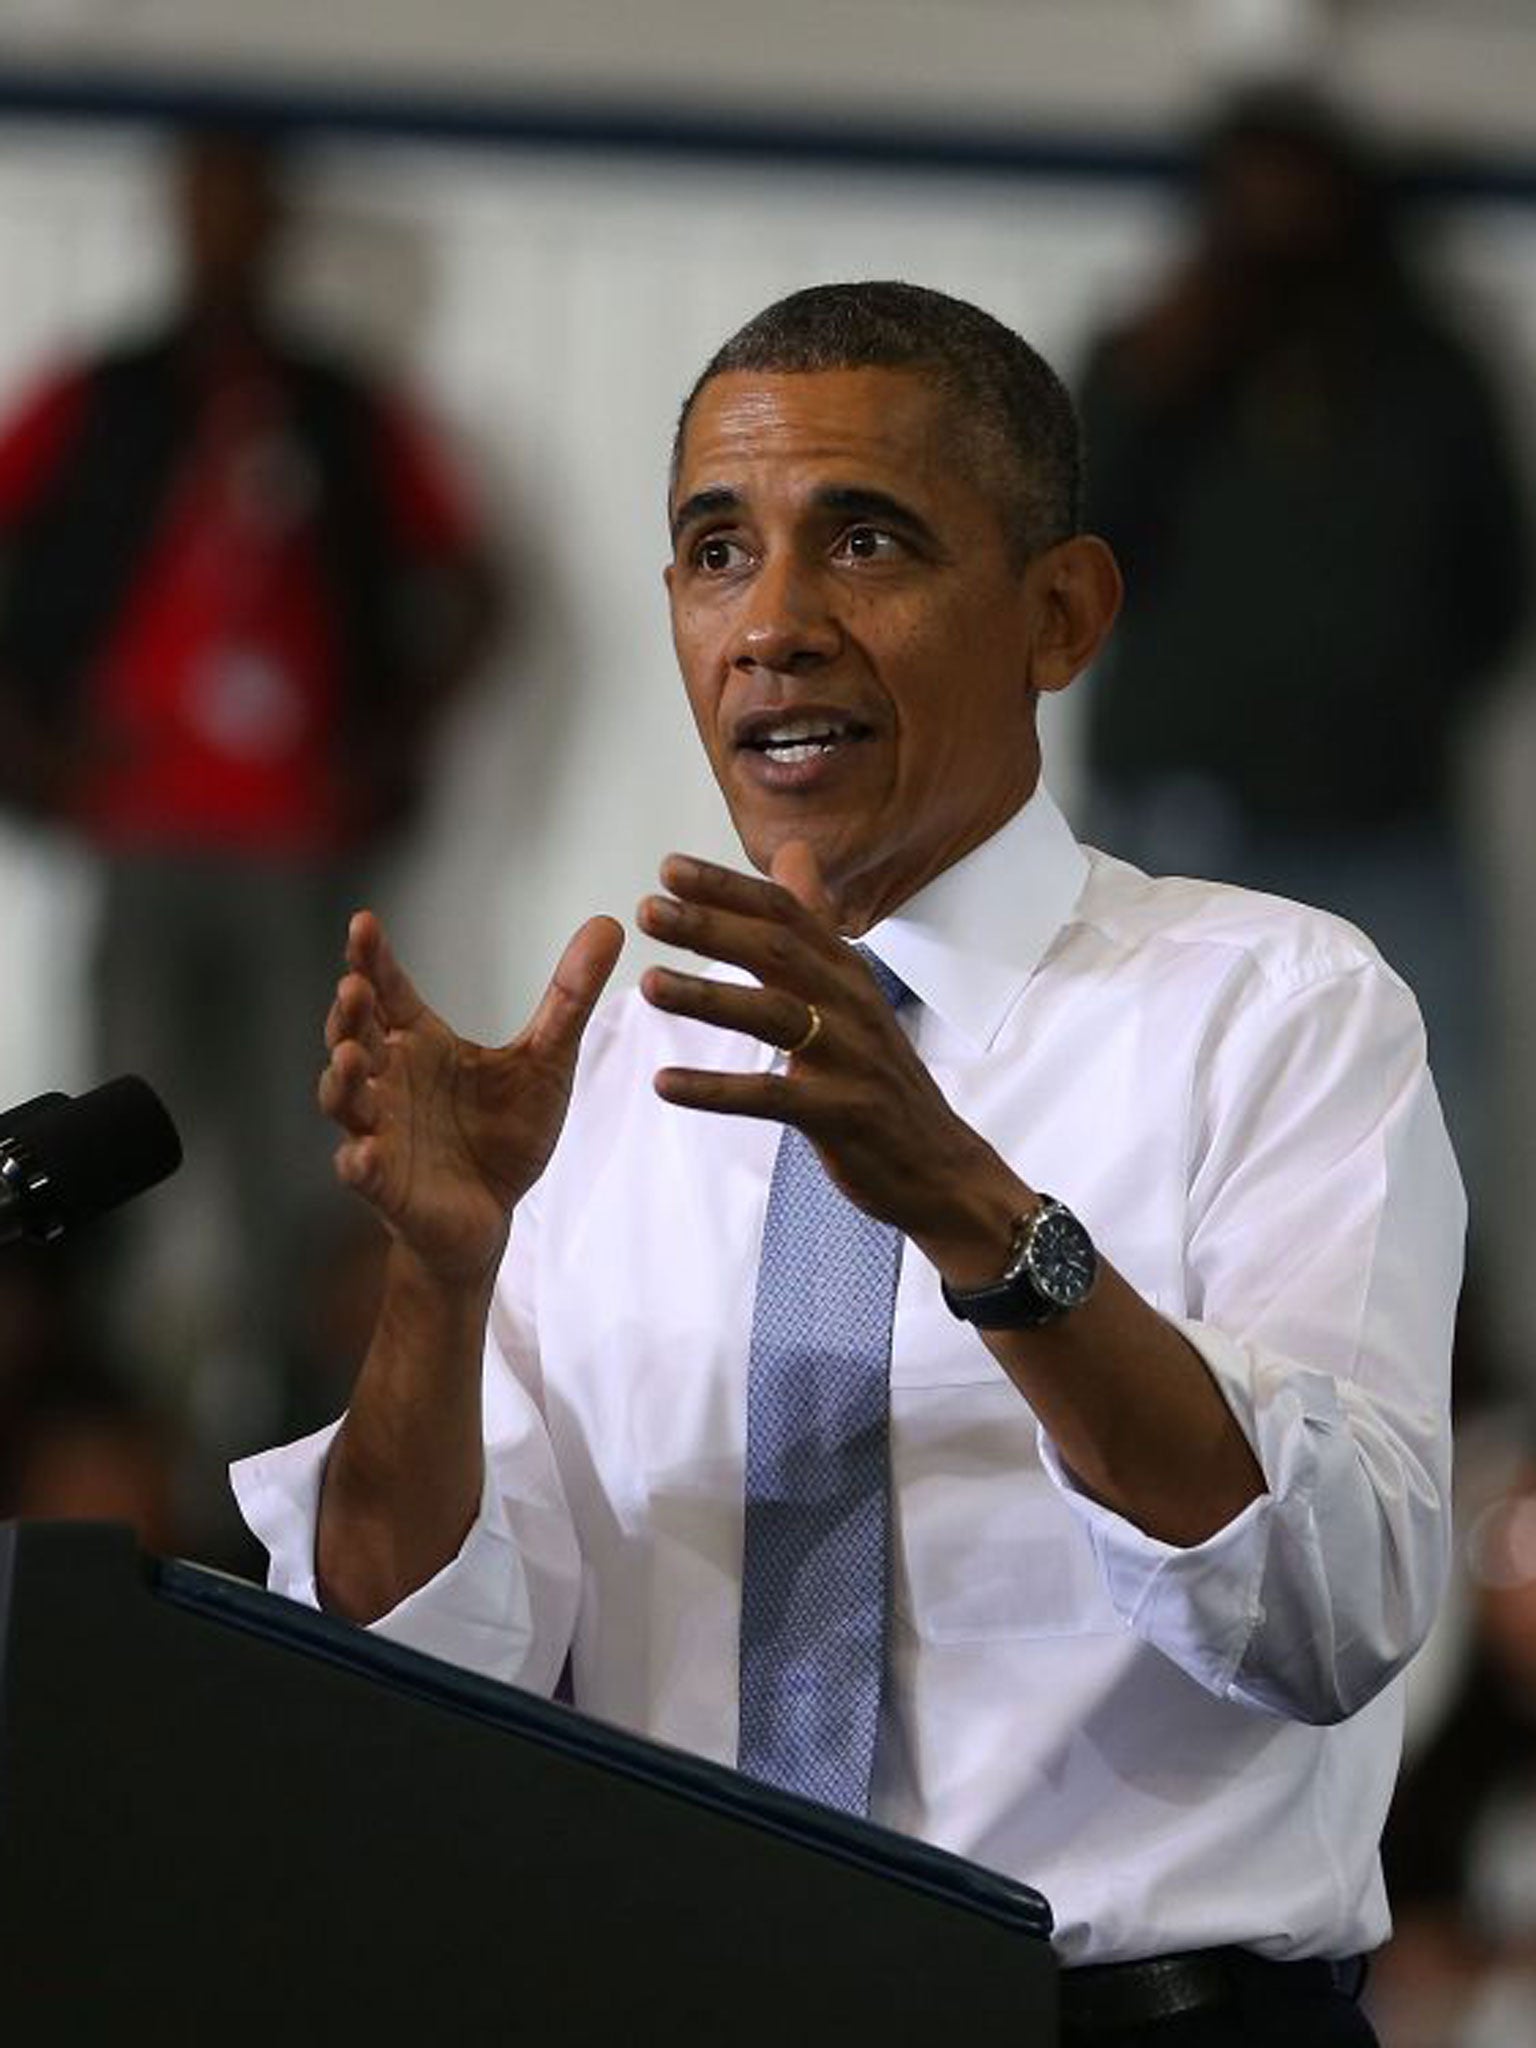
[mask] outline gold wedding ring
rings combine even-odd
[[[809,1016],[809,1020],[804,1034],[796,1043],[780,1048],[786,1055],[792,1058],[805,1052],[816,1040],[822,1029],[822,1016],[816,1004],[807,1001],[806,1006]]]

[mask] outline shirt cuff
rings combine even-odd
[[[1264,1592],[1278,1505],[1284,1500],[1290,1521],[1306,1491],[1309,1460],[1295,1454],[1311,1423],[1326,1427],[1336,1419],[1337,1400],[1330,1377],[1319,1373],[1287,1371],[1269,1404],[1260,1397],[1253,1356],[1242,1346],[1206,1324],[1172,1318],[1202,1358],[1255,1451],[1270,1490],[1247,1504],[1232,1520],[1198,1544],[1180,1548],[1153,1537],[1085,1491],[1042,1428],[1038,1439],[1044,1470],[1086,1528],[1111,1603],[1128,1626],[1220,1698],[1244,1692],[1238,1676],[1265,1616]]]
[[[478,1514],[457,1555],[428,1581],[371,1624],[369,1632],[505,1682],[521,1682],[533,1635],[530,1596],[522,1561],[487,1462]],[[230,1467],[230,1479],[243,1519],[269,1552],[268,1588],[275,1592],[318,1609],[314,1554],[323,1472],[339,1422],[294,1443],[240,1461]]]

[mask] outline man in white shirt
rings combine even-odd
[[[1035,703],[1082,671],[1113,621],[1120,581],[1106,547],[1078,530],[1076,430],[1062,387],[1027,346],[976,309],[906,285],[856,285],[801,292],[752,321],[714,358],[685,406],[674,462],[669,590],[678,656],[699,730],[756,876],[672,855],[637,922],[707,965],[648,970],[639,989],[593,1012],[623,940],[611,919],[575,935],[530,1026],[503,1049],[471,1047],[422,1003],[369,913],[353,920],[320,1098],[342,1130],[336,1166],[392,1229],[386,1300],[340,1427],[235,1469],[245,1515],[273,1553],[272,1584],[462,1663],[547,1691],[568,1661],[578,1705],[728,1763],[737,1757],[749,1351],[770,1181],[782,1126],[802,1130],[837,1189],[903,1245],[889,1345],[889,1597],[869,1812],[1041,1887],[1055,1909],[1072,2038],[1167,2044],[1368,2041],[1350,1961],[1388,1932],[1376,1844],[1396,1765],[1402,1669],[1426,1631],[1444,1578],[1448,1360],[1464,1213],[1411,997],[1358,934],[1320,913],[1204,883],[1154,881],[1077,845],[1040,783]],[[893,1010],[853,938],[910,994]]]

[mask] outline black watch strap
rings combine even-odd
[[[1064,1204],[1044,1194],[1039,1208],[1017,1221],[1008,1265],[1000,1280],[981,1287],[956,1289],[941,1281],[943,1297],[952,1314],[982,1329],[1026,1329],[1044,1327],[1087,1299],[1097,1279],[1097,1256],[1087,1230]],[[1042,1240],[1049,1242],[1049,1254],[1037,1256]],[[1050,1291],[1040,1284],[1037,1274],[1050,1279]]]

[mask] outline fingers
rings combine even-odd
[[[426,1006],[395,956],[377,916],[370,910],[357,911],[349,922],[346,954],[348,967],[368,980],[376,992],[385,1027],[408,1027]]]
[[[360,974],[348,972],[340,982],[325,1025],[325,1045],[333,1052],[343,1041],[356,1040],[376,1064],[384,1056],[385,1034],[379,1018],[373,985]]]
[[[670,1067],[659,1069],[653,1077],[655,1093],[672,1105],[698,1111],[795,1125],[820,1146],[841,1150],[857,1132],[859,1120],[867,1114],[874,1097],[862,1086],[855,1097],[832,1076],[798,1077],[784,1070],[754,1073],[734,1073],[705,1069]]]
[[[836,908],[823,880],[816,854],[807,841],[792,840],[784,843],[774,854],[769,868],[773,881],[786,890],[820,923],[836,930],[837,918]]]
[[[421,1001],[393,957],[378,920],[372,912],[360,911],[349,922],[347,942],[348,971],[341,978],[325,1024],[324,1039],[330,1058],[318,1082],[317,1095],[322,1112],[352,1138],[375,1132],[380,1121],[375,1082],[386,1057],[385,989],[402,1012],[419,1013]],[[344,1166],[348,1148],[344,1145],[337,1153],[337,1172],[352,1185],[362,1185],[363,1168],[356,1157]]]
[[[784,990],[749,987],[683,974],[664,968],[651,968],[641,977],[641,991],[654,1008],[749,1035],[785,1053],[802,1047],[812,1033],[813,1016],[820,1016],[804,998]]]
[[[523,1038],[528,1047],[545,1058],[573,1060],[584,1029],[616,965],[625,941],[623,929],[614,918],[599,916],[584,923],[566,946]]]
[[[369,1200],[381,1191],[383,1177],[383,1163],[379,1147],[372,1135],[347,1140],[337,1146],[334,1156],[334,1169],[339,1182]]]
[[[802,1088],[781,1074],[735,1074],[687,1068],[663,1068],[655,1074],[653,1084],[657,1094],[665,1101],[684,1108],[768,1121],[806,1125],[808,1104]]]
[[[662,863],[660,874],[664,887],[680,900],[732,912],[748,918],[766,918],[782,922],[810,937],[815,932],[831,932],[834,923],[811,849],[802,842],[790,842],[775,858],[775,878],[768,880],[692,856],[671,853]],[[800,885],[797,890],[778,876],[779,863],[789,857],[789,875]],[[807,902],[798,891],[803,888],[815,900]]]
[[[320,1077],[317,1090],[318,1103],[324,1115],[350,1134],[369,1134],[378,1128],[379,1116],[375,1079],[377,1067],[357,1041],[345,1038],[333,1048],[329,1062]]]
[[[637,919],[648,934],[706,957],[743,968],[760,984],[756,988],[656,967],[641,977],[641,994],[657,1009],[749,1035],[789,1055],[793,1074],[855,1062],[863,1068],[891,1055],[892,1018],[869,970],[838,932],[832,903],[810,845],[795,840],[778,849],[769,881],[675,854],[662,865],[662,881],[675,893],[645,898]],[[689,1106],[705,1106],[690,1094]]]
[[[820,1002],[844,981],[848,951],[833,929],[797,899],[785,886],[674,854],[662,866],[662,880],[673,894],[647,896],[640,904],[636,920],[647,935],[711,959],[741,967],[765,984]]]

